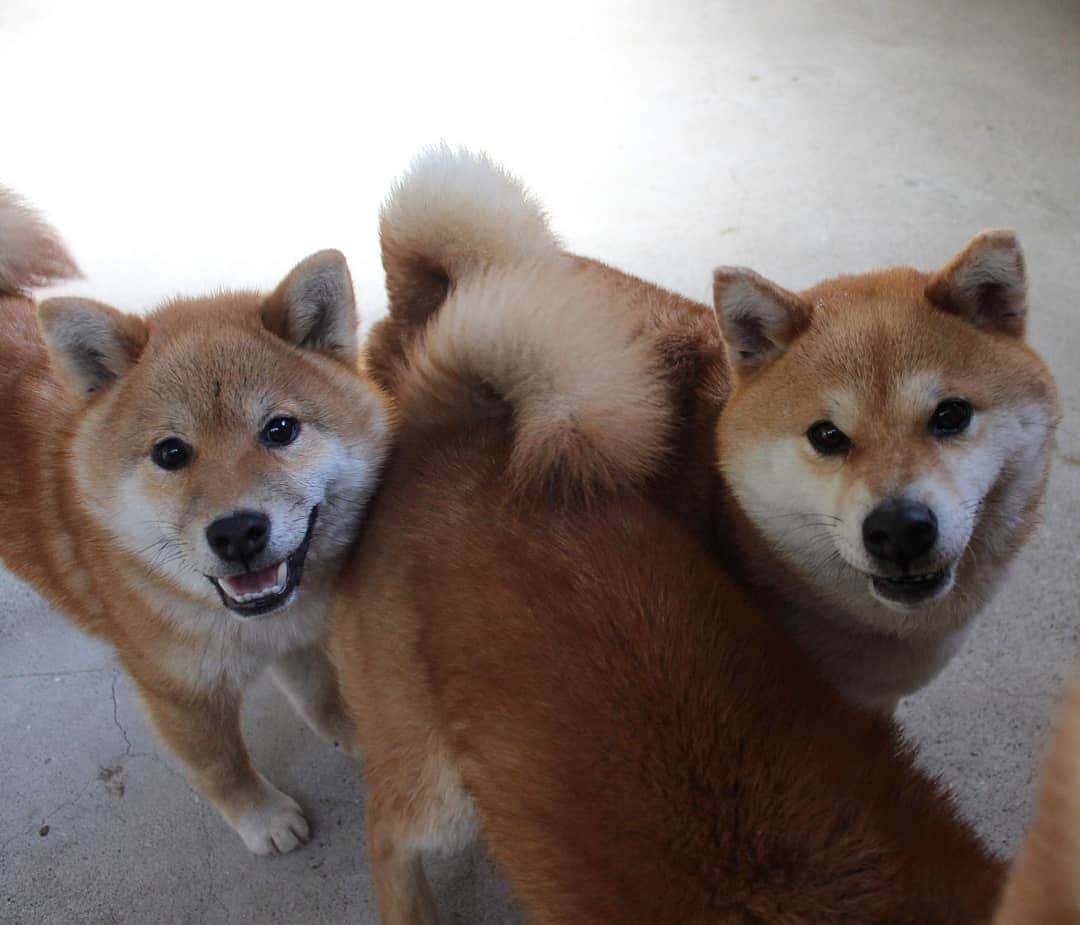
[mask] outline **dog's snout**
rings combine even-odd
[[[215,520],[206,530],[207,541],[215,554],[225,561],[249,563],[252,559],[265,549],[269,539],[271,522],[265,514],[255,511],[238,511]]]
[[[868,552],[876,558],[906,566],[933,548],[938,538],[938,525],[936,516],[930,508],[924,504],[904,498],[893,498],[880,503],[865,519],[863,525],[863,541]]]

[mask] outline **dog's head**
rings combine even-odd
[[[378,392],[357,371],[357,322],[352,285],[343,256],[326,250],[300,263],[270,296],[233,292],[202,299],[178,299],[141,318],[84,299],[51,299],[40,305],[41,326],[55,371],[81,401],[71,459],[82,505],[151,576],[190,598],[250,618],[288,607],[294,600],[305,568],[325,571],[338,563],[356,529],[379,472],[390,438],[386,409]]]
[[[980,234],[946,266],[931,275],[903,268],[831,280],[800,294],[788,292],[745,269],[720,269],[715,273],[715,302],[738,384],[720,419],[719,452],[723,473],[747,516],[775,549],[827,598],[881,629],[905,633],[920,625],[919,611],[950,598],[963,611],[962,598],[982,595],[967,584],[988,582],[1028,535],[1043,492],[1058,409],[1053,381],[1043,364],[1023,342],[1027,309],[1024,261],[1015,236],[1006,230]]]

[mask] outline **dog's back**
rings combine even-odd
[[[461,837],[460,820],[471,797],[490,848],[532,921],[577,923],[730,921],[969,922],[990,915],[1000,870],[929,780],[916,771],[893,726],[845,705],[815,678],[783,637],[748,606],[695,541],[647,501],[625,494],[560,512],[508,489],[504,477],[511,449],[499,425],[474,425],[457,434],[411,431],[406,420],[404,442],[347,581],[347,610],[338,612],[338,646],[347,699],[366,727],[362,739],[371,793],[368,813],[376,875],[389,843],[442,847]],[[395,895],[395,886],[379,882],[382,897]],[[415,920],[383,911],[387,922]],[[409,806],[410,819],[394,818],[400,806]]]
[[[346,698],[363,728],[370,849],[384,922],[429,922],[433,907],[417,861],[420,850],[449,846],[470,834],[473,803],[489,845],[533,921],[555,923],[739,921],[968,922],[989,917],[1001,870],[928,779],[916,770],[894,727],[840,701],[744,597],[693,536],[656,502],[654,474],[694,465],[661,444],[634,445],[616,426],[591,427],[600,418],[640,425],[633,433],[668,433],[675,420],[667,396],[672,382],[640,343],[646,324],[611,296],[609,272],[544,248],[532,259],[499,256],[443,288],[436,313],[418,325],[397,315],[390,324],[414,333],[380,356],[401,409],[400,445],[346,579],[335,613],[334,644]],[[606,365],[599,372],[581,359],[602,353]]]

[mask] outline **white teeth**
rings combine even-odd
[[[240,604],[257,601],[280,594],[285,590],[288,580],[288,562],[284,560],[278,565],[275,577],[276,581],[273,587],[260,591],[237,594],[233,589],[227,579],[221,579],[218,583],[231,601]]]
[[[272,588],[259,592],[254,592],[236,595],[228,587],[224,587],[230,599],[237,603],[245,603],[254,601],[280,594],[285,588],[285,583],[280,583]]]

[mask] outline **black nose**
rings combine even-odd
[[[938,537],[937,519],[933,511],[924,504],[903,498],[893,498],[880,503],[865,519],[863,525],[863,538],[865,547],[870,554],[880,559],[906,566],[933,547]]]
[[[270,532],[270,519],[264,514],[254,511],[239,511],[215,520],[206,530],[207,540],[212,550],[222,559],[229,562],[239,562],[248,563],[266,547]]]

